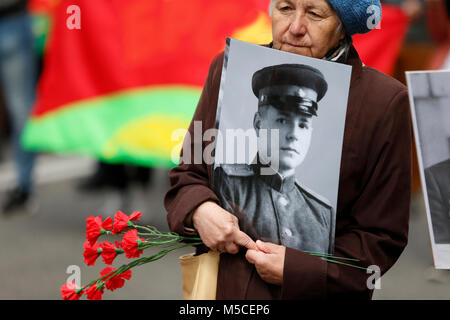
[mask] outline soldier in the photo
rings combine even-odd
[[[428,198],[430,209],[431,220],[433,229],[434,239],[436,244],[450,244],[450,159],[448,159],[425,169],[425,174]]]
[[[252,85],[253,91],[258,101],[258,109],[254,117],[254,126],[258,140],[258,153],[252,164],[225,164],[215,169],[214,180],[218,195],[225,209],[236,215],[239,219],[241,230],[253,238],[279,244],[300,250],[327,253],[333,253],[335,216],[333,208],[327,200],[301,184],[295,177],[296,169],[303,161],[309,149],[313,127],[313,117],[317,117],[318,103],[324,96],[329,86],[320,71],[309,66],[296,64],[284,64],[264,68],[253,74]],[[278,131],[279,141],[277,150],[273,150],[270,135]]]

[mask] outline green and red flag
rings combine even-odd
[[[54,0],[49,34],[44,55],[44,67],[38,87],[38,97],[22,137],[25,148],[39,151],[90,155],[109,163],[132,163],[145,166],[171,167],[176,164],[171,158],[175,148],[180,147],[180,140],[172,140],[172,133],[178,129],[187,129],[195,109],[211,61],[225,46],[225,38],[230,37],[256,43],[267,43],[271,41],[270,20],[268,13],[269,0],[200,0],[180,1],[158,0],[82,0],[76,1]],[[80,28],[68,28],[68,19],[78,19]],[[67,10],[74,4],[78,5],[79,11]]]
[[[23,135],[24,147],[38,151],[89,155],[110,163],[132,163],[140,165],[170,167],[176,164],[172,159],[173,154],[178,154],[182,137],[171,138],[176,129],[187,129],[198,101],[210,62],[225,46],[225,38],[230,37],[254,43],[269,43],[271,39],[270,18],[268,14],[269,0],[196,0],[184,1],[162,0],[80,0],[76,1],[60,0],[30,0],[30,10],[35,18],[38,42],[42,50],[45,42],[44,67],[39,83],[37,99]],[[391,71],[407,27],[407,21],[393,8],[384,6],[382,28],[365,35],[355,37],[355,44],[364,62],[387,73]],[[68,22],[79,18],[80,29],[68,28]],[[74,3],[79,7],[78,13],[68,10]]]

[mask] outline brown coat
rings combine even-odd
[[[364,66],[353,46],[347,62],[353,67],[343,146],[338,198],[335,245],[335,255],[360,259],[359,266],[378,265],[383,275],[399,257],[407,243],[410,201],[412,132],[407,88],[399,82],[369,67]],[[366,285],[369,274],[362,270],[326,262],[297,250],[286,248],[283,285],[279,287],[265,283],[259,276],[253,266],[246,261],[243,248],[237,255],[221,254],[217,291],[217,299],[299,299],[344,298],[371,299],[372,293]],[[183,221],[188,213],[204,202],[210,200],[219,203],[217,196],[210,188],[211,166],[203,164],[181,164],[170,171],[171,188],[164,198],[170,230],[185,235]],[[214,128],[223,57],[223,53],[214,59],[193,119],[202,122],[202,131]],[[193,138],[193,122],[188,130]],[[205,141],[203,148],[211,142]],[[193,144],[190,150],[196,150]]]

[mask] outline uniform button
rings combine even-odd
[[[285,236],[290,237],[292,237],[292,231],[290,229],[286,228],[284,228],[283,232]]]
[[[286,200],[286,197],[282,196],[280,196],[278,200],[278,203],[282,206],[286,206],[288,203],[289,202],[287,198]]]

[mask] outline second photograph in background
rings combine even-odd
[[[437,269],[450,269],[450,85],[450,71],[433,71],[423,72],[408,72],[407,76],[415,135],[417,152],[428,223],[434,263]]]

